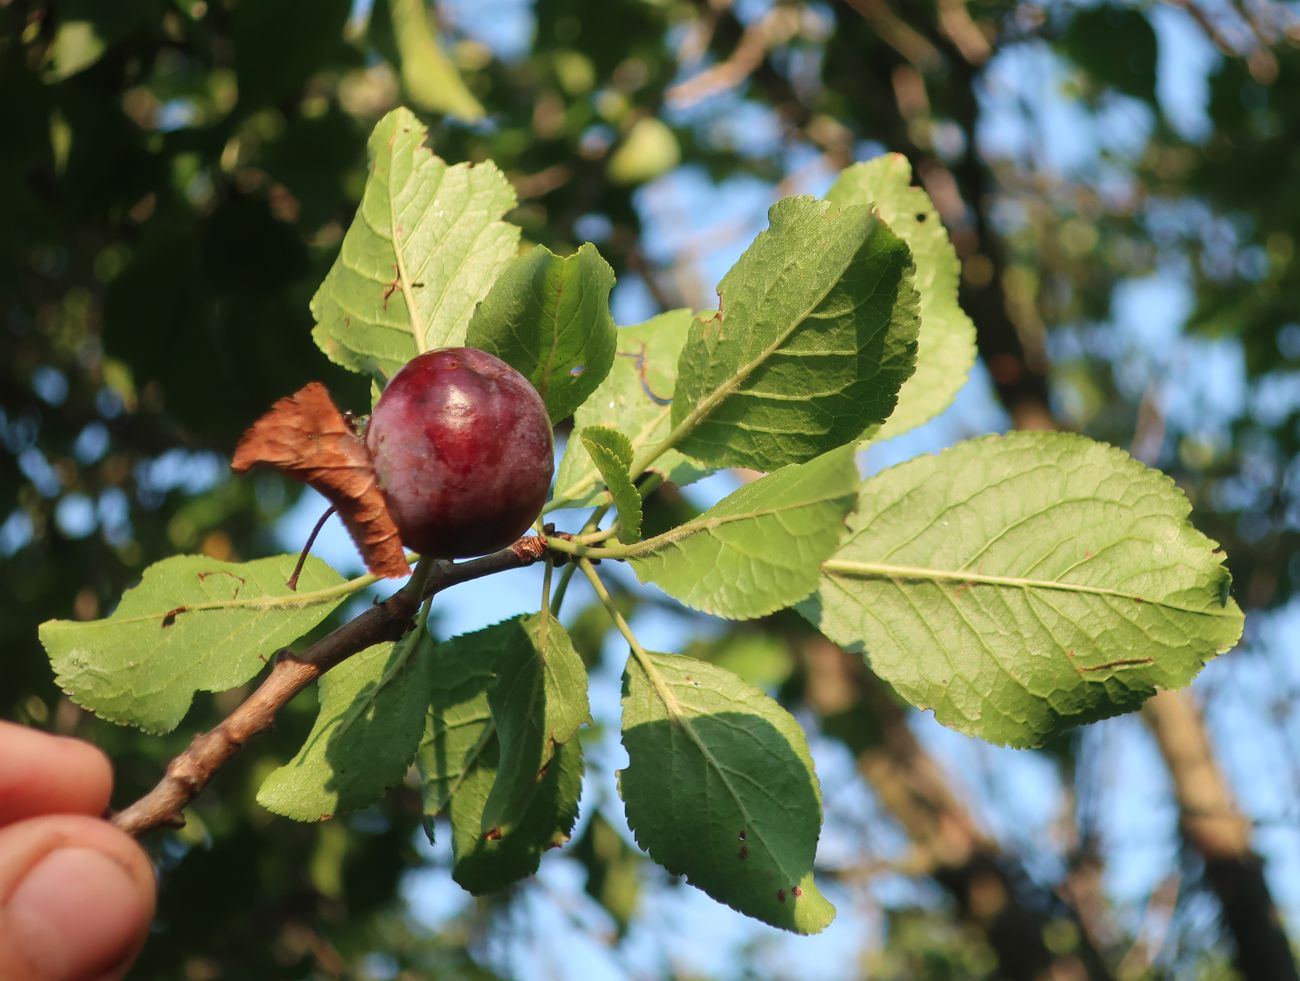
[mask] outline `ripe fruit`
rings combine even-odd
[[[541,398],[526,378],[495,356],[473,348],[449,348],[424,353],[406,364],[392,379],[376,405],[365,436],[383,496],[404,544],[424,556],[449,558],[478,555],[505,547],[526,531],[546,500],[554,465],[551,424]]]

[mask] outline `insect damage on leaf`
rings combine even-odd
[[[247,430],[237,446],[231,464],[233,471],[244,473],[257,463],[267,463],[285,474],[312,486],[335,506],[371,573],[396,578],[410,573],[396,527],[379,488],[368,451],[349,426],[322,384],[313,381],[292,395],[282,398]]]

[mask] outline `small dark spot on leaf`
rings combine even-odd
[[[484,834],[483,839],[486,841],[497,841],[502,838],[502,834],[499,828],[493,828]]]
[[[1085,560],[1090,559],[1094,557],[1094,553],[1090,550],[1085,550],[1084,555]]]
[[[319,815],[317,820],[321,822],[330,820],[334,817],[332,813],[323,813]]]
[[[777,897],[778,901],[784,903],[786,899],[786,897],[784,889],[777,889]]]
[[[179,606],[167,612],[164,616],[160,626],[164,628],[172,626],[175,622],[177,615],[187,611],[187,607],[183,606]]]
[[[748,857],[748,849],[746,845],[742,845],[739,850],[738,856],[740,860],[746,860]]]
[[[579,364],[570,369],[569,374],[573,377],[580,377],[585,371],[585,364]]]
[[[927,215],[924,213],[916,213],[916,221],[922,223],[927,220]]]
[[[802,896],[802,889],[798,886],[794,886],[792,890],[794,897],[798,898]]]
[[[1072,657],[1072,658],[1076,656],[1076,652],[1073,648],[1067,652],[1067,656]]]
[[[743,841],[747,839],[747,832],[743,829],[739,831],[738,836],[739,840]]]

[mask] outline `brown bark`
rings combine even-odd
[[[1220,901],[1226,924],[1236,944],[1235,965],[1247,979],[1286,981],[1297,978],[1297,969],[1283,922],[1275,906],[1265,878],[1262,859],[1253,851],[1250,820],[1242,814],[1214,755],[1211,740],[1203,718],[1193,698],[1187,692],[1164,692],[1150,699],[1143,708],[1143,716],[1156,741],[1169,772],[1179,809],[1180,827],[1185,841],[1201,856],[1206,880]]]

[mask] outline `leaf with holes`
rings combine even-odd
[[[127,591],[109,618],[86,622],[51,620],[42,624],[38,633],[52,664],[58,683],[72,701],[109,721],[133,725],[150,732],[169,732],[182,720],[196,691],[221,691],[240,685],[255,675],[275,652],[304,634],[372,578],[347,582],[321,560],[308,558],[294,592],[284,585],[296,564],[296,556],[284,555],[245,563],[224,562],[202,556],[176,556],[148,566],[139,585]]]
[[[642,517],[642,499],[628,471],[634,457],[630,441],[622,432],[607,426],[591,426],[580,431],[578,435],[605,482],[618,513],[617,539],[625,543],[633,543],[639,539]]]
[[[414,758],[424,730],[432,690],[432,639],[424,632],[418,638],[409,636],[398,643],[381,643],[352,656],[325,674],[320,681],[320,706],[316,722],[300,750],[291,761],[273,771],[262,783],[256,800],[270,811],[300,821],[318,821],[367,806],[380,798],[384,790],[400,782]]]
[[[630,764],[618,776],[629,824],[639,845],[658,863],[734,909],[778,927],[806,934],[823,930],[834,918],[834,908],[819,892],[812,873],[822,818],[820,789],[803,732],[793,718],[773,700],[721,668],[681,656],[652,652],[630,658],[624,675],[623,740]]]
[[[718,285],[719,314],[693,324],[681,356],[672,408],[673,447],[706,464],[771,470],[788,463],[804,462],[832,448],[858,439],[889,417],[901,387],[915,368],[918,320],[912,258],[905,243],[865,206],[840,207],[803,196],[778,201],[769,212],[769,224]]]
[[[960,263],[926,191],[911,184],[911,168],[905,156],[890,154],[843,170],[826,196],[836,205],[867,204],[907,243],[916,265],[915,284],[919,300],[920,329],[915,373],[901,387],[896,408],[873,437],[881,441],[905,433],[942,412],[953,400],[975,362],[976,350],[974,325],[958,304]]]
[[[678,360],[694,315],[683,308],[662,314],[640,325],[620,328],[615,332],[617,348],[613,364],[603,382],[575,414],[575,428],[614,423],[629,436],[634,455],[662,441],[668,435]],[[581,444],[571,438],[559,466],[554,497],[547,510],[598,504],[604,499],[599,471]],[[656,459],[649,469],[680,485],[687,485],[713,471],[670,449]]]
[[[448,165],[425,147],[426,129],[409,110],[399,108],[383,117],[369,139],[370,172],[358,212],[343,241],[338,257],[312,301],[313,338],[328,358],[347,368],[386,379],[418,353],[437,348],[462,345],[472,313],[515,253],[519,230],[500,218],[516,204],[512,187],[493,163]]]
[[[1157,690],[1184,687],[1208,659],[1231,648],[1240,636],[1244,616],[1229,595],[1230,577],[1217,546],[1189,524],[1190,505],[1169,477],[1144,467],[1121,450],[1080,437],[1056,433],[1020,433],[965,442],[937,456],[923,456],[864,481],[849,537],[823,567],[819,590],[799,610],[837,644],[865,651],[873,669],[908,700],[959,731],[1015,746],[1034,746],[1070,727],[1131,710]]]
[[[467,333],[467,344],[498,356],[528,378],[541,395],[552,423],[571,416],[606,377],[614,358],[616,331],[607,302],[615,274],[590,242],[563,260],[541,245],[519,257],[504,270],[472,318]]]
[[[452,879],[475,895],[496,891],[537,871],[543,852],[566,843],[577,820],[583,770],[582,748],[577,740],[557,747],[535,790],[508,830],[483,831],[483,811],[489,791],[499,777],[499,744],[493,739],[485,748],[477,767],[471,771],[449,803],[454,858]]]
[[[816,588],[822,561],[832,554],[846,532],[844,519],[856,502],[858,477],[853,448],[846,445],[804,464],[791,464],[742,487],[699,516],[663,534],[628,547],[624,554],[642,582],[653,582],[687,606],[734,620],[762,616],[800,601]]]

